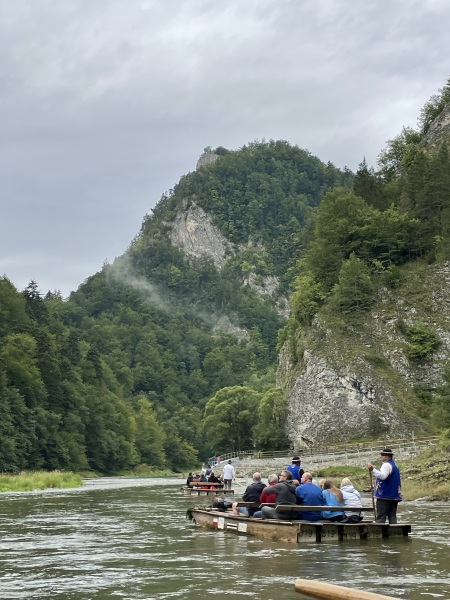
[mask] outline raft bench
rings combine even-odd
[[[215,482],[190,482],[188,487],[182,488],[187,495],[196,495],[198,496],[203,495],[212,496],[220,494],[229,495],[234,495],[234,489],[228,489],[223,487],[223,483]]]
[[[210,487],[224,487],[224,484],[219,482],[211,482],[211,483],[207,481],[192,481],[189,483],[189,487],[207,486]]]

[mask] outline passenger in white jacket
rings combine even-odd
[[[359,491],[355,489],[350,479],[348,478],[343,478],[340,487],[341,492],[343,496],[345,505],[353,507],[362,507],[361,498]],[[345,518],[343,522],[358,522],[362,520],[361,511],[345,511]]]

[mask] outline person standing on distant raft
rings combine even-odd
[[[294,456],[291,461],[291,465],[289,465],[284,469],[292,473],[292,480],[296,480],[300,482],[303,475],[304,471],[300,466],[301,462],[300,458],[298,456]]]
[[[235,471],[233,466],[231,462],[231,460],[229,460],[227,464],[223,467],[223,480],[225,489],[231,489],[231,485],[232,481],[235,477]]]
[[[379,470],[375,468],[370,462],[368,466],[369,471],[373,472],[376,478],[374,489],[374,496],[377,500],[376,507],[376,523],[384,523],[387,517],[389,524],[397,524],[397,511],[398,503],[402,500],[401,491],[401,482],[400,471],[393,459],[393,451],[389,448],[385,448],[380,454],[382,464]]]

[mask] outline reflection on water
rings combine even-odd
[[[88,485],[82,489],[9,494],[0,494],[0,598],[5,599],[51,598],[55,600],[130,599],[213,598],[219,595],[232,599],[301,600],[294,590],[295,577],[321,580],[411,600],[450,599],[450,520],[447,503],[403,503],[399,512],[401,521],[413,523],[413,533],[409,539],[299,545],[275,543],[197,528],[185,519],[186,509],[200,500],[183,497],[180,492],[181,480],[167,479],[110,479],[88,480]]]

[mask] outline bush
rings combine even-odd
[[[409,360],[416,361],[420,361],[439,348],[441,341],[434,329],[425,323],[419,321],[411,325],[403,324],[403,332],[409,343],[405,349],[405,354]]]

